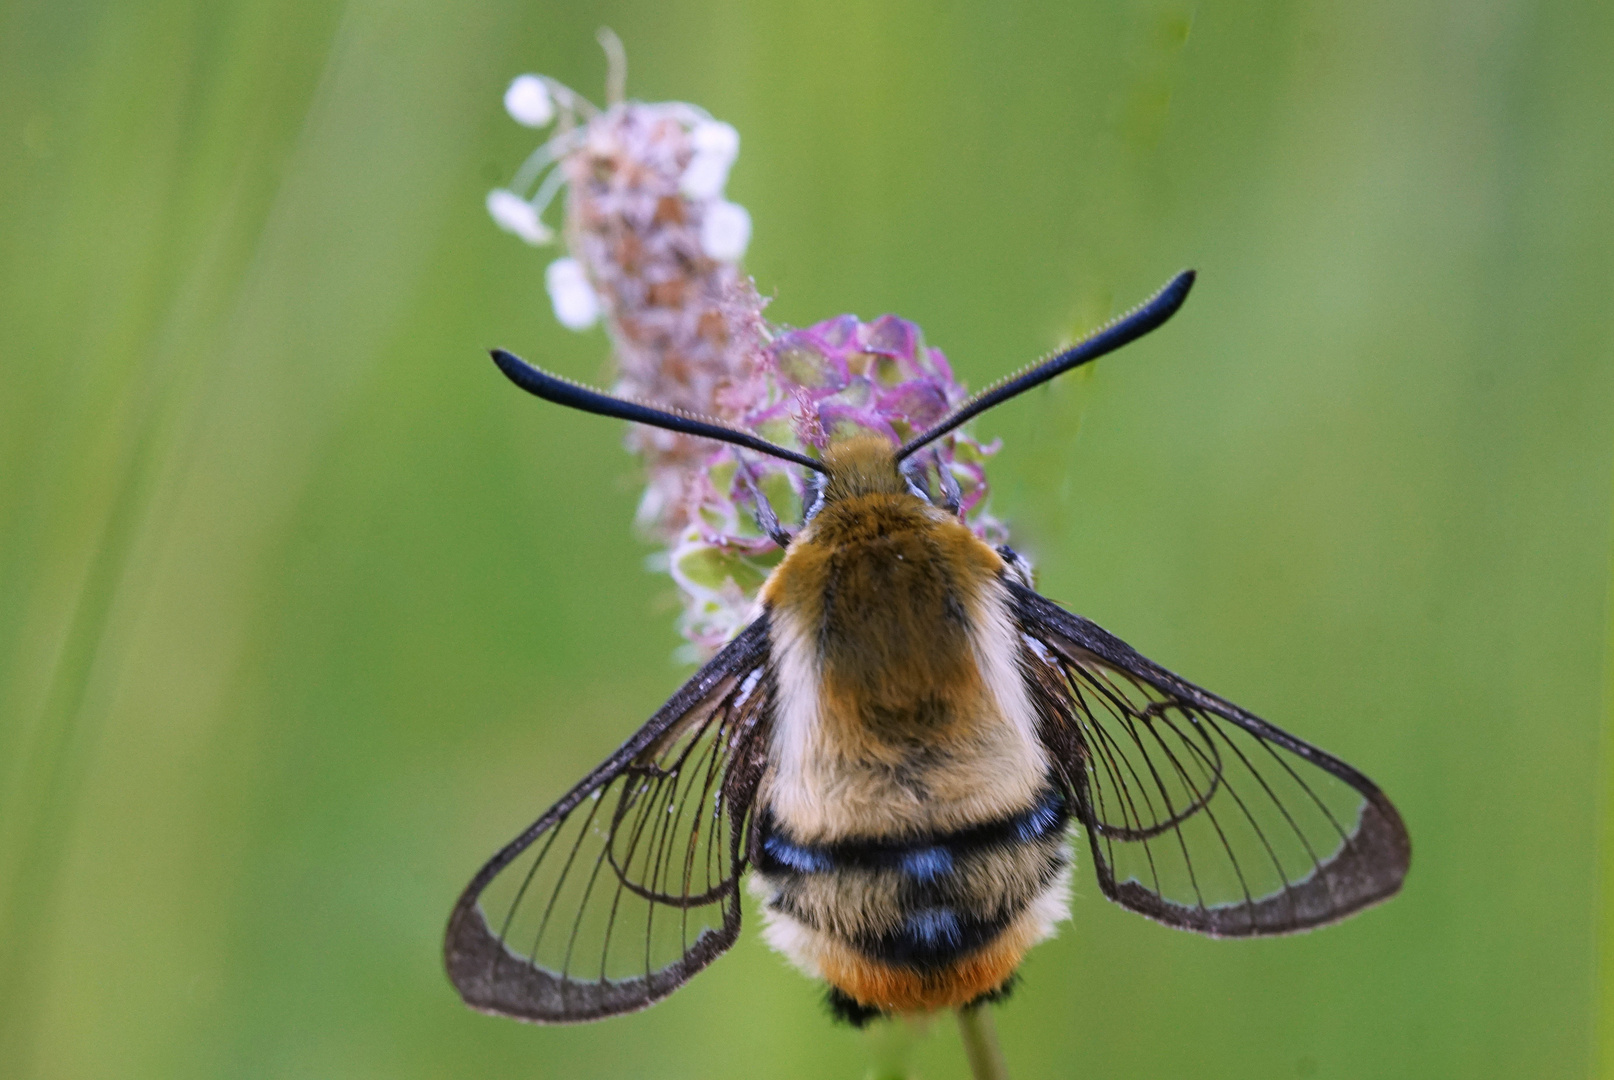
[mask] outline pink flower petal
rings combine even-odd
[[[862,346],[866,351],[884,354],[905,361],[914,361],[921,334],[916,324],[887,313],[863,327],[860,336]]]

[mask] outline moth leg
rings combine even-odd
[[[936,466],[943,496],[943,507],[956,516],[962,517],[962,494],[956,477],[941,459],[940,452],[938,449],[934,454]]]
[[[938,451],[932,455],[936,467],[940,492],[940,502],[929,490],[928,466],[919,463],[921,458],[911,457],[905,460],[899,468],[909,493],[933,505],[938,505],[956,516],[962,516],[962,496],[955,476],[944,467]]]
[[[924,474],[925,470],[923,465],[919,464],[919,458],[913,457],[902,462],[899,467],[899,471],[909,493],[921,499],[927,503],[932,503],[933,499],[928,489],[928,479]]]
[[[755,480],[748,463],[736,452],[739,467],[738,472],[752,501],[754,517],[760,529],[782,548],[789,548],[794,536],[783,527],[769,501]]]
[[[823,507],[825,495],[825,482],[822,474],[810,471],[805,478],[802,500],[803,511],[802,524],[810,522]]]

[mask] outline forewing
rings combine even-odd
[[[482,1010],[539,1022],[562,1023],[595,1019],[640,1009],[668,995],[733,943],[740,926],[739,876],[743,870],[741,835],[761,770],[770,709],[766,616],[752,624],[702,669],[621,748],[484,866],[461,896],[449,923],[444,952],[449,976],[467,1003]]]
[[[1324,925],[1391,896],[1399,889],[1410,862],[1410,840],[1398,813],[1381,791],[1358,770],[1155,665],[1100,628],[1028,589],[1011,583],[1047,742],[1063,770],[1089,839],[1101,888],[1110,900],[1169,925],[1222,938],[1282,934]]]

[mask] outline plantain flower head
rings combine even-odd
[[[740,264],[752,236],[751,214],[724,194],[741,145],[738,130],[688,103],[615,101],[599,109],[562,84],[539,75],[521,75],[506,90],[505,108],[518,123],[555,130],[521,167],[509,185],[488,194],[487,208],[498,227],[537,247],[561,241],[566,251],[547,266],[544,281],[558,322],[580,332],[603,320],[613,352],[616,394],[748,427],[773,442],[816,455],[835,437],[868,431],[900,442],[937,421],[967,396],[940,350],[926,345],[916,324],[889,314],[865,323],[848,314],[796,330],[771,325],[764,317],[765,302]],[[670,573],[685,601],[680,623],[692,659],[711,654],[754,617],[758,589],[783,552],[756,524],[757,502],[764,497],[786,523],[800,519],[803,479],[792,465],[690,436],[635,425],[626,442],[645,464],[647,484],[635,520],[664,549],[651,564]],[[988,489],[983,463],[997,449],[956,431],[924,450],[921,462],[935,491],[947,490],[944,473],[957,485],[965,518],[984,538],[1001,543],[1005,530],[985,511]],[[557,232],[542,219],[564,194]]]

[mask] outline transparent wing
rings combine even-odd
[[[469,1005],[487,1011],[539,1022],[562,1023],[589,1020],[638,1010],[669,994],[733,943],[740,926],[739,877],[743,870],[741,835],[761,771],[770,703],[766,617],[758,619],[702,669],[629,741],[482,868],[462,895],[449,922],[444,952],[450,978]]]
[[[1376,786],[1356,769],[1159,667],[1089,621],[1071,614],[1027,588],[1009,584],[1029,652],[1028,664],[1042,713],[1045,740],[1063,769],[1090,842],[1100,886],[1110,900],[1169,925],[1219,937],[1274,935],[1325,925],[1394,895],[1410,863],[1410,840],[1396,809]]]

